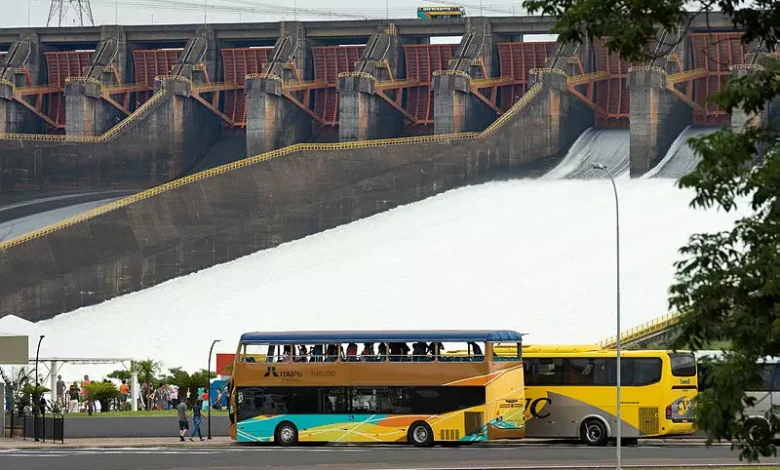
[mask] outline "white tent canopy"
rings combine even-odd
[[[56,378],[64,366],[69,369],[86,365],[105,364],[116,364],[117,368],[130,368],[132,359],[113,354],[111,350],[95,350],[95,345],[91,343],[80,343],[69,340],[67,333],[57,331],[53,328],[45,328],[14,315],[8,315],[0,319],[0,334],[24,336],[29,337],[28,346],[29,367],[34,367],[36,356],[39,360],[39,375],[48,376],[50,383],[46,385],[54,392],[56,388]],[[137,394],[137,385],[134,379],[133,384],[133,395]],[[133,408],[135,409],[137,401],[134,397]],[[51,397],[56,400],[56,392]],[[38,350],[40,340],[40,352]]]

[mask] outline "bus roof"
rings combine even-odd
[[[352,342],[356,343],[433,341],[434,342],[474,342],[478,341],[487,342],[505,341],[510,342],[521,342],[523,334],[512,330],[415,330],[383,331],[301,331],[279,332],[258,332],[242,334],[240,342],[244,344],[318,344]]]

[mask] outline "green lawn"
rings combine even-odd
[[[176,410],[170,410],[166,411],[139,411],[135,412],[131,411],[121,412],[108,412],[94,413],[91,417],[86,413],[73,413],[65,414],[65,417],[70,418],[111,418],[120,417],[124,418],[145,417],[173,417],[177,415]],[[224,410],[212,410],[212,416],[227,416],[227,412]],[[208,412],[204,410],[202,413],[205,419]]]

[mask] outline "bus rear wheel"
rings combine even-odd
[[[605,425],[599,419],[589,419],[584,422],[581,429],[581,438],[582,442],[589,446],[605,446],[608,440],[608,433]]]
[[[298,443],[298,431],[294,424],[288,421],[286,421],[279,424],[276,429],[274,435],[274,443],[283,446],[291,446]]]
[[[429,425],[424,422],[420,421],[412,424],[408,431],[408,441],[416,447],[431,447],[434,443],[433,433]]]

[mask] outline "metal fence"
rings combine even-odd
[[[47,442],[47,439],[53,443],[57,442],[64,443],[64,416],[60,414],[25,414],[21,416],[15,416],[12,412],[10,421],[11,433],[12,437],[19,420],[21,420],[22,436],[24,440],[33,439],[37,442]]]

